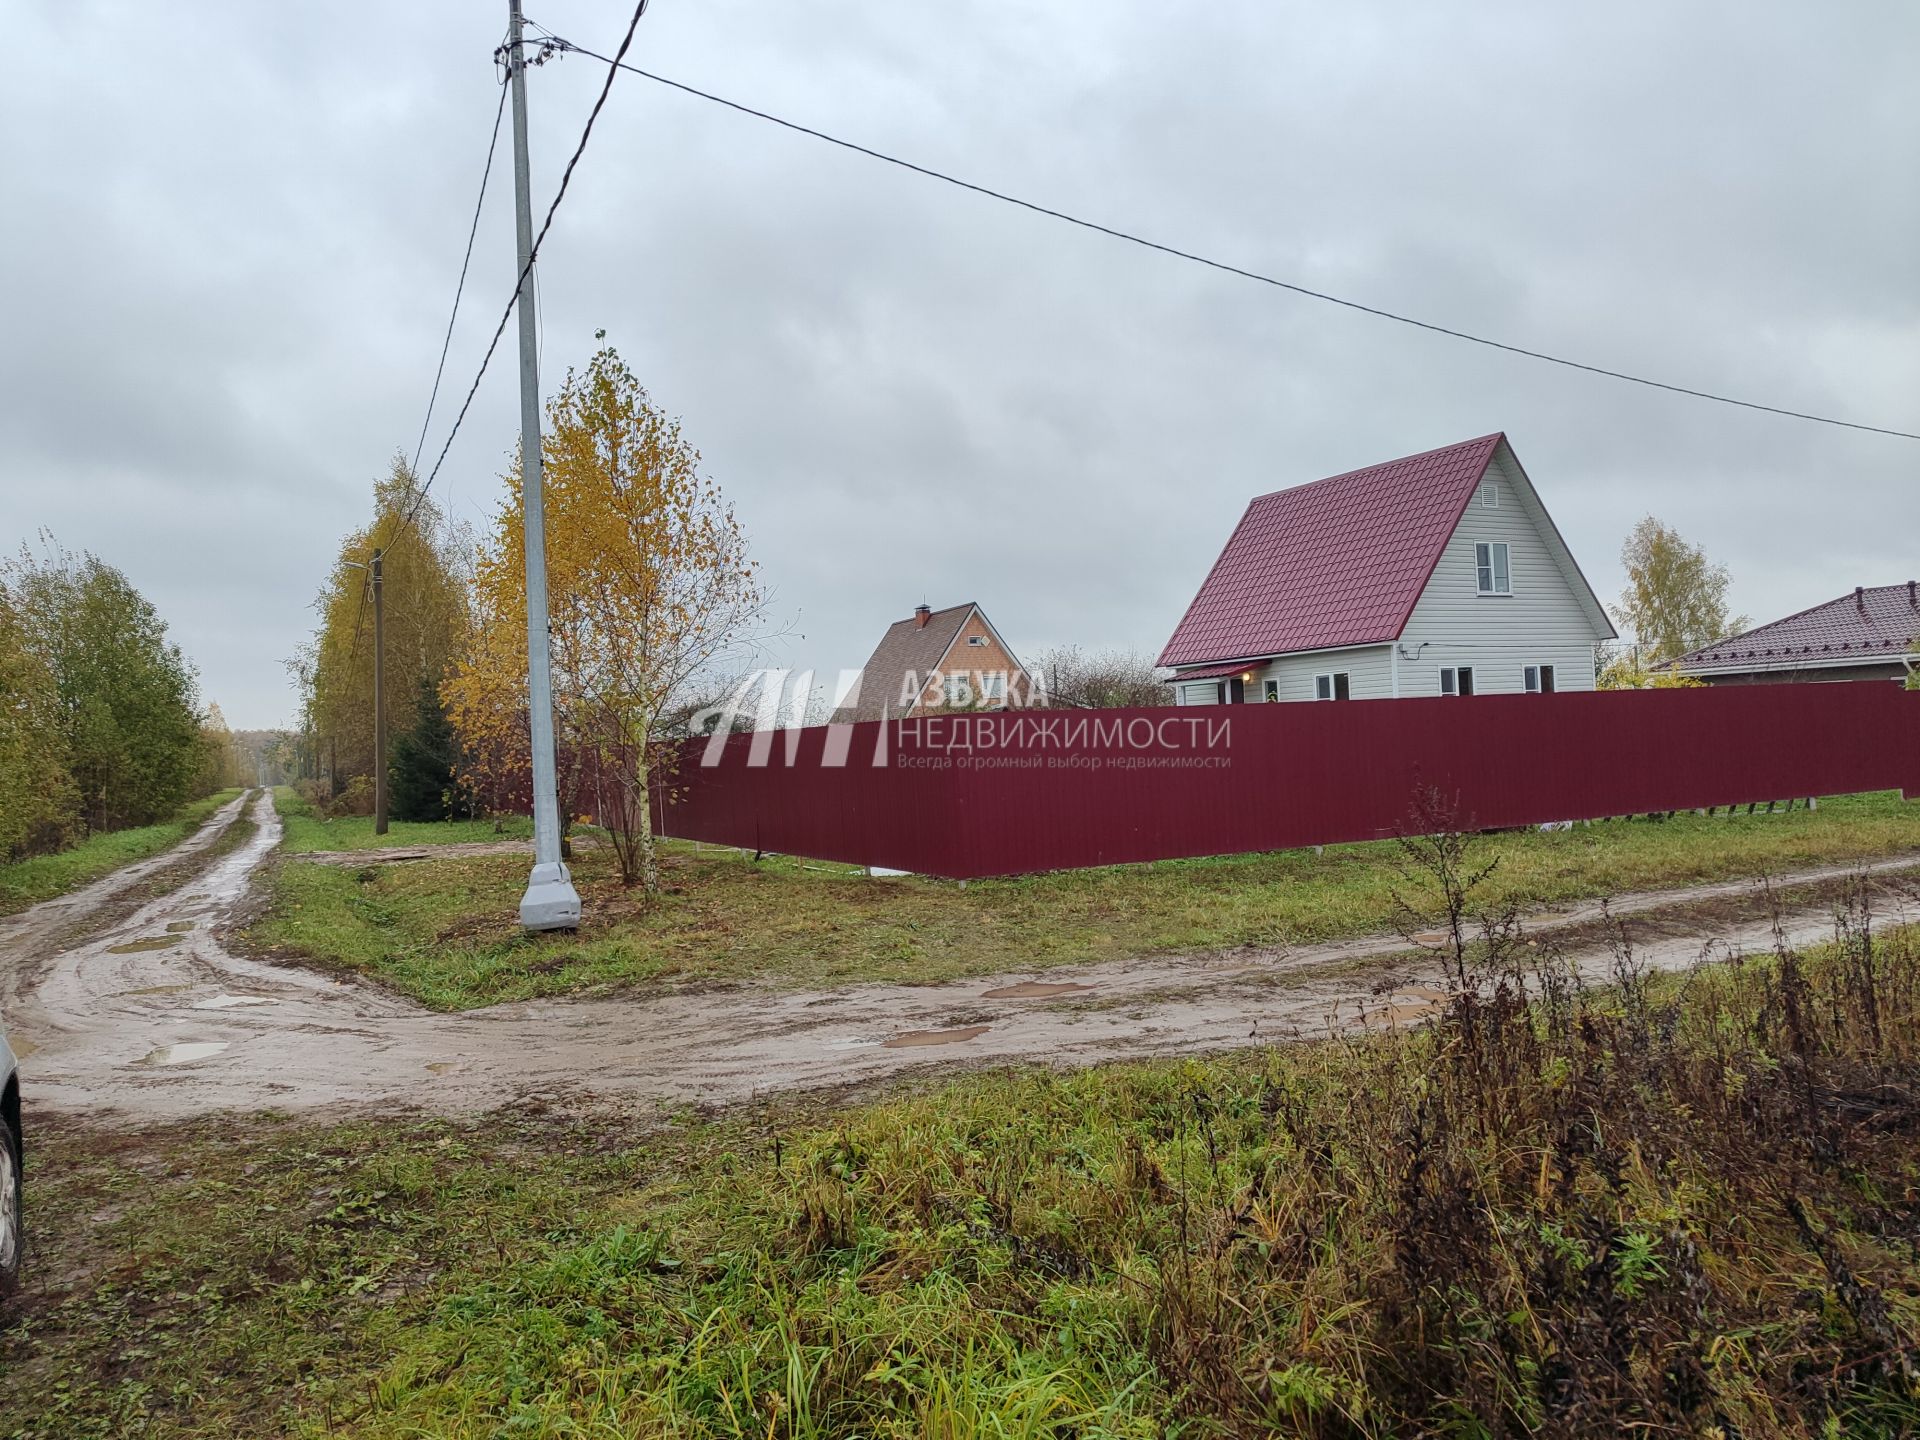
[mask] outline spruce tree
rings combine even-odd
[[[424,675],[419,681],[413,729],[395,739],[389,763],[389,802],[393,819],[409,821],[436,821],[471,817],[471,799],[455,775],[456,741],[435,683]]]

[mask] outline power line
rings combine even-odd
[[[503,77],[499,86],[500,94],[478,195],[451,311],[426,411],[411,468],[417,470],[447,359],[474,247],[486,195],[506,101],[508,88]]]
[[[549,33],[549,42],[561,50],[580,54],[662,85],[931,179],[1122,241],[1309,298],[1470,343],[1575,370],[1690,397],[1811,422],[1899,438],[1920,440],[1920,434],[1784,408],[1649,378],[1493,339],[1314,289],[1179,248],[1004,192],[892,155],[624,62],[618,54],[612,59]]]
[[[453,302],[426,412],[409,473],[416,473],[443,374],[471,260],[488,185],[507,96],[507,87],[503,78],[476,204]],[[364,622],[368,583],[363,569],[363,583],[359,593],[348,661],[349,670],[356,658]]]
[[[433,468],[408,511],[403,527],[411,524],[439,472],[467,414],[539,254],[540,247],[567,192],[573,174],[587,144],[626,53],[631,47],[639,22],[648,7],[648,0],[638,0],[614,59],[594,56],[609,65],[608,77],[589,114],[581,136],[564,169],[559,186],[517,279],[516,287],[501,316],[478,369]],[[562,48],[556,41],[542,41],[545,54]],[[508,63],[526,63],[515,56],[507,56]]]

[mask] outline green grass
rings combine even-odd
[[[838,1109],[775,1107],[654,1127],[532,1115],[305,1124],[269,1115],[142,1135],[61,1125],[34,1134],[28,1193],[34,1281],[0,1340],[0,1436],[437,1437],[1026,1437],[1729,1434],[1768,1438],[1911,1434],[1920,1420],[1920,1263],[1912,1246],[1920,939],[1912,932],[1809,963],[1751,963],[1530,1012],[1507,997],[1459,1007],[1434,1030],[1193,1062],[979,1076]]]
[[[391,821],[387,835],[375,835],[373,817],[345,816],[330,819],[316,815],[311,806],[288,786],[274,790],[274,803],[285,830],[281,848],[288,853],[357,850],[375,848],[415,848],[436,845],[532,839],[531,821],[523,817],[507,817],[500,821],[482,820],[436,822]]]
[[[520,855],[414,862],[356,870],[288,862],[276,873],[271,910],[250,934],[256,943],[317,965],[363,973],[437,1008],[454,1009],[604,985],[649,982],[759,981],[803,988],[872,980],[921,983],[1166,952],[1317,941],[1390,930],[1401,879],[1397,846],[1380,843],[1087,870],[959,885],[921,878],[874,879],[848,868],[777,857],[757,863],[738,851],[666,846],[667,893],[653,901],[620,887],[607,850],[582,847],[573,866],[587,918],[578,935],[526,936],[514,919],[528,864]],[[1818,812],[1609,823],[1555,832],[1515,832],[1486,838],[1482,854],[1499,859],[1485,898],[1534,906],[1907,853],[1920,855],[1920,807],[1889,793],[1824,800]]]
[[[0,914],[8,914],[84,886],[124,866],[167,850],[198,830],[215,810],[242,793],[234,787],[186,804],[168,821],[147,826],[98,834],[65,851],[0,866]]]

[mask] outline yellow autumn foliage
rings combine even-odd
[[[542,446],[548,602],[561,813],[588,808],[613,837],[625,880],[658,888],[649,811],[652,742],[659,719],[703,673],[746,641],[763,608],[759,576],[734,513],[675,420],[658,408],[613,348],[605,347],[549,400]],[[528,775],[523,485],[518,464],[505,477],[508,493],[476,562],[473,601],[475,630],[468,652],[442,690],[447,709],[481,794],[512,790]]]
[[[320,762],[333,769],[335,786],[342,788],[355,776],[371,777],[374,766],[373,667],[374,623],[366,564],[375,548],[382,549],[385,610],[385,665],[383,699],[390,735],[411,729],[421,682],[439,683],[464,645],[470,624],[462,574],[466,538],[429,499],[420,498],[418,483],[404,457],[395,456],[389,474],[374,483],[372,520],[343,538],[332,569],[315,602],[321,624],[291,664],[301,688],[306,730],[316,738]]]

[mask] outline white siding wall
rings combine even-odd
[[[1383,645],[1286,656],[1270,662],[1252,662],[1246,667],[1253,677],[1244,686],[1246,703],[1263,703],[1268,680],[1278,683],[1278,701],[1311,701],[1316,699],[1316,676],[1344,671],[1349,677],[1349,699],[1391,698],[1390,649]],[[1175,703],[1185,705],[1218,703],[1218,679],[1174,685]]]
[[[1248,686],[1248,699],[1255,702],[1264,698],[1266,680],[1277,681],[1279,701],[1313,701],[1316,697],[1315,676],[1343,671],[1348,674],[1351,700],[1391,698],[1390,655],[1386,645],[1280,657],[1256,670],[1256,680]]]
[[[1521,692],[1524,688],[1523,666],[1553,664],[1558,691],[1594,689],[1594,648],[1600,637],[1579,597],[1580,580],[1560,568],[1542,535],[1548,523],[1537,497],[1501,451],[1486,472],[1499,484],[1499,506],[1488,509],[1476,493],[1411,615],[1401,642],[1403,658],[1418,650],[1418,659],[1399,659],[1400,694],[1404,697],[1440,694],[1439,670],[1446,666],[1472,666],[1476,694]],[[1475,546],[1481,540],[1509,545],[1512,595],[1478,595]]]

